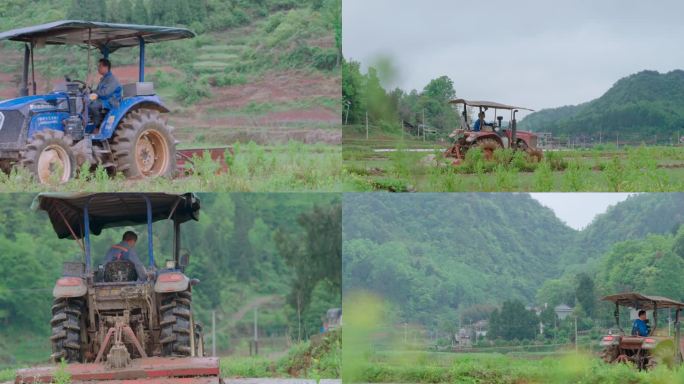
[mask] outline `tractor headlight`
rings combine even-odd
[[[5,118],[4,114],[1,111],[0,113],[0,130],[2,129]]]

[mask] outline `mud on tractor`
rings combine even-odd
[[[516,114],[521,110],[534,111],[528,108],[519,107],[486,101],[470,101],[463,99],[455,99],[448,103],[455,105],[463,105],[460,120],[460,127],[453,131],[449,136],[453,141],[453,145],[444,153],[445,157],[454,158],[456,164],[464,159],[468,150],[475,147],[480,148],[483,152],[486,160],[491,160],[496,149],[509,148],[526,152],[532,161],[542,161],[543,153],[537,146],[538,136],[528,131],[517,131],[517,125]],[[479,131],[474,131],[468,123],[468,106],[479,108],[480,113],[494,108],[497,122],[490,125],[483,125]],[[506,128],[502,123],[504,117],[498,115],[498,110],[505,110],[510,111],[510,120]]]
[[[601,338],[600,345],[603,349],[600,357],[607,363],[631,363],[640,370],[651,369],[660,364],[665,364],[671,367],[680,365],[682,361],[682,347],[680,327],[680,317],[684,304],[668,298],[657,296],[648,296],[637,293],[623,293],[604,297],[601,301],[607,301],[615,304],[614,316],[616,321],[617,333],[610,332]],[[643,310],[651,313],[652,325],[647,336],[633,335],[625,332],[621,325],[620,312],[620,307],[626,307],[636,311]],[[657,328],[659,311],[663,311],[665,315],[674,311],[674,336],[668,336],[669,329],[661,331]]]
[[[204,357],[203,331],[192,310],[192,287],[200,282],[185,275],[185,270],[189,261],[189,253],[181,254],[180,225],[199,218],[200,200],[193,194],[176,195],[160,193],[39,194],[33,203],[34,209],[46,211],[59,238],[70,238],[76,240],[83,250],[83,261],[64,262],[62,277],[57,280],[53,293],[54,299],[50,324],[52,349],[51,359],[55,362],[65,361],[73,382],[119,382],[132,379],[137,383],[220,383],[218,358]],[[146,276],[139,276],[133,263],[121,258],[93,268],[90,236],[100,234],[103,229],[146,223],[148,243],[147,247],[148,259]],[[173,224],[173,253],[161,269],[156,269],[152,227],[152,223],[161,220],[171,220]],[[17,372],[16,383],[51,382],[55,373],[55,366],[23,369]]]
[[[177,168],[191,163],[191,156],[209,151],[213,160],[223,160],[226,148],[213,148],[191,151],[177,151],[173,128],[164,116],[169,110],[156,93],[152,82],[145,82],[145,44],[192,38],[196,35],[187,29],[153,26],[67,20],[7,31],[0,34],[0,41],[9,40],[25,44],[20,98],[0,101],[0,168],[7,173],[15,166],[22,166],[30,171],[39,182],[46,184],[64,183],[69,180],[84,163],[103,166],[110,174],[121,172],[128,178],[173,177]],[[105,58],[121,48],[139,47],[139,67],[138,82],[122,85],[120,104],[101,111],[104,116],[100,125],[96,125],[89,113],[91,87],[86,82],[65,76],[65,81],[48,94],[37,94],[34,64],[34,51],[46,45],[77,45],[90,50],[95,49]],[[91,67],[89,52],[88,57],[88,74]]]

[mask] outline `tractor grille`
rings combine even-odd
[[[0,143],[16,143],[18,140],[25,120],[23,114],[18,111],[0,111],[1,116],[0,117]]]

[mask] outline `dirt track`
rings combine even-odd
[[[276,378],[272,379],[258,378],[254,378],[250,379],[224,379],[226,384],[315,384],[317,380],[293,379],[282,379]],[[325,384],[341,384],[341,379],[323,379],[318,383]]]
[[[242,378],[240,379],[224,378],[225,384],[316,384],[316,380],[296,379],[266,378]],[[341,384],[341,379],[322,379],[319,384]],[[1,384],[12,384],[14,383],[11,381],[0,383]]]

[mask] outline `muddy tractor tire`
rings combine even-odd
[[[527,154],[530,162],[537,163],[539,163],[543,161],[543,151],[539,149],[533,149],[529,148],[531,149],[527,149]]]
[[[117,128],[111,142],[111,147],[117,171],[121,172],[128,178],[140,179],[141,178],[172,177],[176,169],[176,141],[173,135],[174,128],[167,124],[158,111],[144,108],[132,111],[127,114]]]
[[[671,340],[667,340],[658,344],[648,357],[648,360],[645,365],[645,369],[648,370],[654,369],[657,365],[662,365],[666,366],[671,370],[675,365],[675,349],[674,344]]]
[[[34,176],[35,180],[43,184],[63,184],[73,178],[76,170],[76,162],[75,155],[71,147],[73,141],[61,131],[47,129],[37,133],[30,139],[25,148],[20,154],[20,165],[26,169]]]
[[[615,363],[617,358],[619,354],[619,350],[618,346],[607,346],[601,351],[600,356],[602,360],[606,363],[610,364]]]
[[[191,299],[191,292],[180,292],[167,294],[162,300],[162,306],[160,307],[161,323],[160,322],[161,330],[160,342],[162,346],[162,356],[192,356],[191,340],[192,324]]]
[[[52,351],[51,360],[54,362],[59,362],[63,360],[68,363],[82,362],[83,357],[82,340],[82,330],[84,330],[83,307],[83,301],[79,299],[56,298],[53,303],[52,310],[53,317],[50,322],[52,330],[52,334],[50,338],[52,345]]]
[[[481,149],[483,153],[485,160],[490,161],[494,159],[494,151],[503,147],[495,140],[490,138],[485,138],[477,141],[475,145],[476,147]]]

